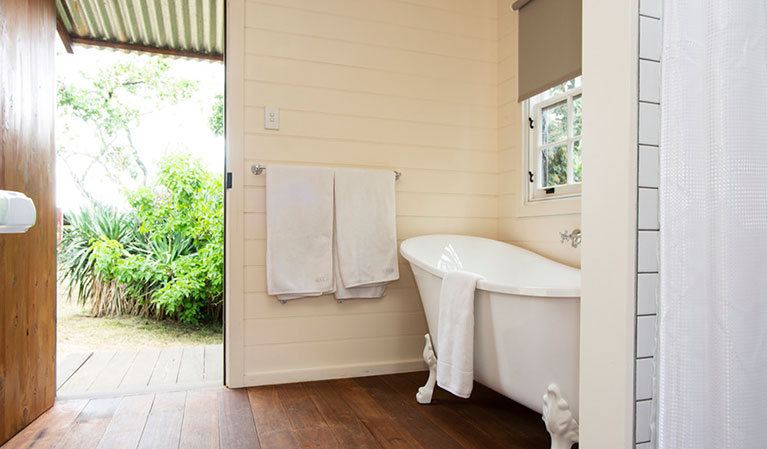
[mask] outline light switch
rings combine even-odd
[[[279,107],[273,106],[265,106],[265,121],[264,125],[265,129],[279,130]]]

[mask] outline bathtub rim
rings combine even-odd
[[[485,291],[506,294],[537,297],[563,298],[580,298],[580,287],[576,288],[559,288],[535,287],[503,284],[491,282],[486,280],[480,280],[477,284],[477,289]],[[404,240],[400,245],[400,253],[408,262],[437,277],[443,279],[446,272],[435,267],[419,259],[409,252],[406,243],[412,240],[427,236],[455,237],[468,238],[492,241],[504,245],[512,246],[535,257],[543,258],[554,264],[579,271],[579,269],[565,265],[547,258],[541,255],[529,250],[497,240],[473,236],[453,234],[428,234],[428,235],[412,237]]]

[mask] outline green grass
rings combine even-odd
[[[194,326],[171,321],[159,321],[131,316],[111,317],[92,317],[79,305],[67,302],[64,293],[58,296],[57,313],[57,352],[68,353],[110,349],[134,349],[221,344],[223,340],[221,324],[212,325]]]

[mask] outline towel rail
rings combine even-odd
[[[255,175],[260,175],[265,171],[267,167],[265,165],[259,164],[258,163],[251,166],[251,172]],[[402,172],[395,170],[394,169],[395,179],[395,180],[399,180],[402,175]]]

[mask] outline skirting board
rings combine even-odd
[[[357,364],[289,370],[271,371],[259,373],[249,373],[244,375],[243,382],[245,387],[254,386],[269,385],[313,381],[392,374],[420,371],[427,371],[427,367],[422,358],[395,362],[385,362],[369,364]]]

